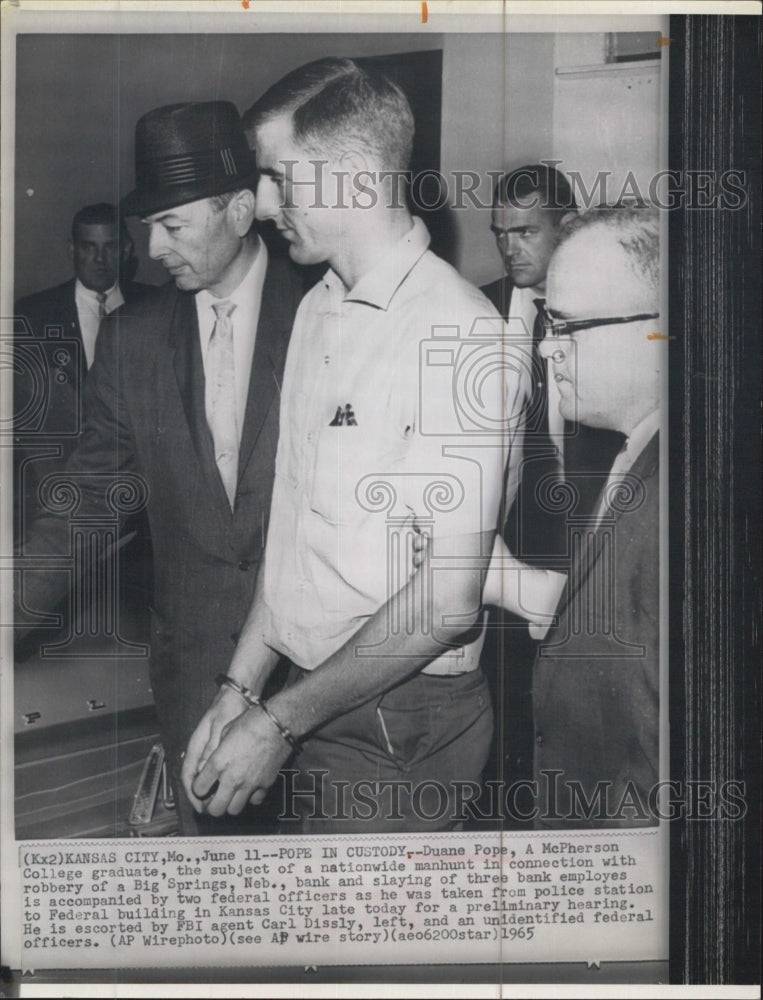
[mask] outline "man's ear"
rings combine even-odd
[[[339,159],[338,166],[345,176],[342,177],[342,184],[346,195],[350,198],[358,193],[361,188],[366,189],[374,183],[372,179],[376,177],[376,165],[362,149],[356,149],[344,153]],[[341,203],[345,203],[344,198]]]
[[[124,264],[129,260],[133,253],[134,249],[134,245],[131,237],[128,237],[123,240],[120,247],[120,263]]]
[[[247,235],[252,225],[255,215],[255,195],[249,188],[240,190],[229,203],[227,209],[234,224],[238,235],[242,237]]]
[[[560,220],[559,225],[560,229],[567,225],[572,219],[576,218],[578,213],[574,210],[570,210],[563,215]]]

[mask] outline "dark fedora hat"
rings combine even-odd
[[[122,200],[121,206],[123,215],[148,215],[194,201],[255,184],[254,159],[246,141],[237,109],[230,101],[177,104],[160,107],[142,116],[137,123],[135,137],[135,189]]]

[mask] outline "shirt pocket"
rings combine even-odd
[[[379,467],[373,456],[376,451],[373,441],[356,426],[325,426],[320,429],[316,445],[310,506],[311,510],[332,524],[345,525],[357,523],[364,510],[356,495],[358,485],[365,475]]]

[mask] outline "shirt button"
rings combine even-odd
[[[238,563],[238,567],[240,571],[245,572],[249,570],[251,566],[251,562],[247,560],[243,560]]]
[[[544,738],[542,733],[538,732],[535,737],[535,742],[539,745],[543,745],[544,742]]]

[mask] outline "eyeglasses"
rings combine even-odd
[[[617,325],[658,318],[660,313],[638,314],[622,317],[597,318],[574,320],[565,320],[555,317],[549,313],[545,304],[538,305],[538,311],[543,327],[546,336],[555,337],[569,337],[575,332],[603,326]]]

